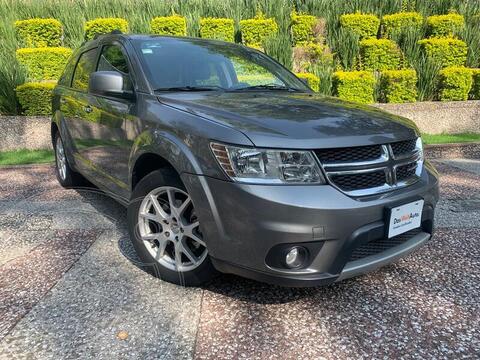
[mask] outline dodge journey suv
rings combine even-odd
[[[317,94],[287,69],[261,52],[236,44],[198,39],[139,35],[107,34],[85,43],[72,56],[54,92],[51,129],[58,181],[65,187],[78,186],[84,178],[128,207],[128,230],[137,253],[147,271],[167,281],[185,285],[199,285],[219,272],[236,274],[261,281],[288,286],[310,286],[327,284],[371,271],[406,255],[426,242],[433,233],[434,208],[438,200],[437,172],[424,157],[420,133],[411,121],[372,108]]]

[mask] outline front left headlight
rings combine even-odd
[[[284,150],[253,148],[242,147],[211,143],[210,146],[217,160],[222,168],[229,177],[236,181],[249,183],[270,184],[324,184],[325,180],[318,164],[313,155],[310,151]]]

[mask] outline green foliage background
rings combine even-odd
[[[15,51],[20,45],[16,36],[13,24],[16,20],[35,18],[57,18],[64,26],[63,46],[73,48],[78,46],[84,41],[84,25],[86,21],[98,18],[123,18],[128,21],[130,33],[150,33],[150,22],[154,17],[178,14],[187,17],[187,36],[199,36],[200,18],[210,17],[235,19],[235,40],[240,41],[239,25],[240,20],[254,18],[259,10],[268,18],[275,18],[279,30],[268,37],[265,43],[265,51],[286,65],[291,66],[292,43],[290,29],[290,16],[293,10],[315,16],[325,18],[327,30],[326,43],[335,55],[336,67],[346,70],[355,70],[355,59],[358,54],[358,37],[341,28],[339,20],[341,15],[355,12],[374,14],[378,17],[403,11],[418,12],[425,18],[431,15],[441,15],[454,11],[464,16],[466,25],[456,36],[468,44],[467,67],[479,67],[480,57],[480,1],[476,0],[160,0],[0,0],[0,113],[15,114],[20,110],[14,92],[16,86],[25,82],[25,75],[15,56]],[[408,64],[417,70],[419,81],[419,99],[432,99],[435,79],[440,69],[422,56],[418,40],[426,37],[426,29],[423,27],[403,38],[407,39],[399,44],[406,57]],[[325,78],[331,77],[334,69],[321,68],[316,70],[316,74],[325,74]],[[325,83],[321,83],[320,88],[327,92],[330,87]]]

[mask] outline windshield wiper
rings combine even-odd
[[[286,86],[274,84],[263,84],[261,85],[256,85],[234,89],[232,90],[237,91],[260,90],[264,89],[268,90],[272,90],[293,91],[301,91],[300,89],[288,87]]]
[[[154,92],[159,92],[178,91],[207,91],[224,90],[224,88],[217,86],[180,86],[178,87],[173,87],[159,88],[154,90]]]

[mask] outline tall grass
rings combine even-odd
[[[480,0],[474,0],[42,0],[0,0],[0,113],[15,114],[18,110],[13,88],[24,81],[24,73],[16,61],[14,54],[17,44],[13,26],[14,20],[38,17],[54,17],[64,24],[64,46],[77,47],[84,41],[83,26],[85,21],[100,17],[122,17],[128,20],[131,33],[148,33],[151,19],[156,16],[164,16],[176,13],[187,17],[187,33],[191,36],[199,36],[199,18],[204,17],[223,17],[235,19],[236,39],[240,40],[238,24],[241,19],[252,18],[259,10],[269,17],[274,17],[279,25],[279,32],[268,39],[265,45],[266,52],[273,56],[287,67],[291,67],[290,14],[293,9],[321,17],[326,20],[327,32],[326,41],[335,55],[336,67],[351,70],[356,69],[358,57],[358,39],[352,34],[339,28],[339,18],[341,14],[355,12],[371,13],[379,15],[401,11],[418,11],[425,16],[456,11],[465,16],[468,26],[459,36],[469,44],[468,66],[480,67],[480,23],[473,21],[476,15],[480,14]],[[420,71],[419,92],[422,99],[433,98],[432,86],[435,82],[434,76],[436,67],[422,58],[415,40],[423,34],[403,34],[399,41],[408,64]],[[321,92],[330,93],[332,66],[320,64],[311,70],[321,77]]]

